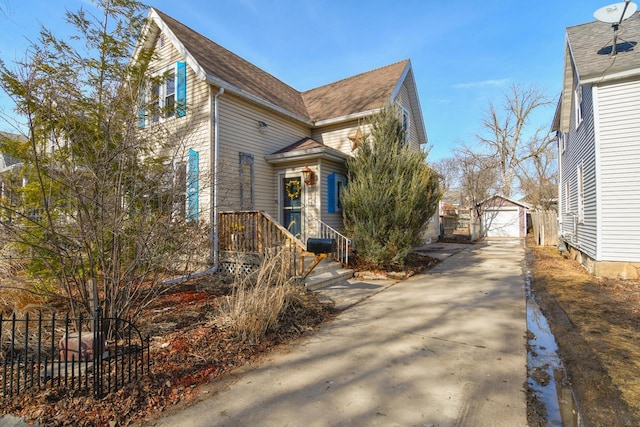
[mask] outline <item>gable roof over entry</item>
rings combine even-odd
[[[279,150],[272,154],[265,156],[267,162],[275,164],[295,160],[308,160],[322,158],[329,160],[339,161],[343,162],[350,156],[340,151],[327,146],[311,138],[306,137],[301,139],[290,145]]]
[[[364,117],[375,112],[393,100],[404,83],[408,86],[410,93],[410,100],[421,145],[427,143],[427,138],[410,61],[405,60],[303,92],[298,91],[280,80],[157,9],[151,8],[149,14],[149,22],[156,25],[147,26],[145,42],[137,48],[150,47],[161,30],[167,37],[200,79],[270,109],[278,112],[312,127],[316,127]]]

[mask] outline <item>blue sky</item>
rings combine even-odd
[[[475,1],[389,0],[350,1],[338,0],[150,0],[149,4],[170,15],[299,90],[305,90],[407,58],[411,59],[431,149],[429,160],[434,161],[452,154],[452,148],[462,140],[472,144],[489,101],[501,106],[504,92],[513,84],[535,85],[556,100],[560,92],[566,27],[592,21],[594,10],[616,1],[602,0]],[[65,30],[64,9],[92,8],[90,0],[0,0],[0,56],[7,64],[23,57],[28,38],[35,41],[41,24],[57,32]],[[555,106],[535,115],[532,126],[549,126]],[[0,93],[0,109],[9,114],[11,108],[6,95]],[[11,130],[6,123],[0,121],[0,130]]]

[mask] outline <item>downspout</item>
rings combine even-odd
[[[213,169],[212,184],[211,188],[213,205],[211,222],[212,226],[211,232],[212,250],[212,259],[214,268],[217,268],[219,261],[219,244],[218,221],[218,180],[219,158],[219,102],[218,97],[224,93],[224,88],[220,87],[218,92],[214,97],[214,125],[213,148],[210,152],[213,158],[210,164],[213,164]]]
[[[219,122],[218,111],[219,107],[218,96],[224,94],[224,88],[220,87],[218,92],[214,97],[214,118],[213,141],[213,146],[210,150],[210,165],[213,164],[213,173],[210,197],[213,205],[213,209],[211,209],[211,215],[210,222],[212,225],[210,233],[212,267],[203,271],[163,281],[162,284],[167,285],[174,285],[190,279],[203,276],[217,272],[219,259],[218,215],[218,170],[219,164],[218,160],[219,146]],[[212,93],[210,88],[210,94]]]

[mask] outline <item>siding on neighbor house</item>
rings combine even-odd
[[[640,111],[640,80],[631,80],[600,85],[597,89],[597,116],[598,144],[600,168],[600,212],[599,225],[601,229],[599,234],[600,248],[598,260],[640,262],[640,119],[638,115]]]
[[[219,198],[220,210],[240,210],[240,185],[239,156],[241,152],[254,155],[254,187],[255,209],[267,211],[274,219],[278,219],[278,171],[289,166],[273,165],[266,162],[265,157],[305,137],[310,137],[308,128],[261,107],[252,104],[232,94],[226,92],[219,97],[219,125],[220,151],[219,170],[220,194]],[[265,122],[268,126],[261,131],[257,122]],[[299,165],[300,170],[305,165]]]
[[[565,181],[570,181],[570,193],[569,206],[562,206],[561,217],[562,221],[560,233],[566,237],[567,241],[591,257],[597,260],[597,214],[596,205],[597,199],[596,176],[597,171],[595,154],[594,127],[594,112],[592,100],[592,86],[583,86],[583,120],[576,130],[575,116],[572,111],[570,131],[567,140],[567,146],[562,158],[562,168],[561,172],[562,180],[560,187],[564,202]],[[584,197],[584,220],[581,224],[578,220],[578,192],[577,169],[582,163],[583,173]],[[574,231],[574,225],[577,221],[577,225]]]

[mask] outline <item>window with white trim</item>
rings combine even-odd
[[[402,143],[406,143],[410,139],[411,125],[411,115],[410,110],[403,105],[399,100],[395,100],[395,111],[399,120],[401,121],[401,126],[405,133],[405,136]]]
[[[583,223],[584,221],[584,192],[583,171],[583,167],[582,163],[577,166],[577,186],[578,208],[577,206],[578,214],[578,222]]]
[[[138,114],[138,127],[160,122],[175,117],[184,117],[186,110],[186,63],[180,61],[155,73],[151,76],[150,81],[145,98],[145,105],[142,105]]]
[[[560,143],[561,153],[563,153],[566,151],[567,145],[567,134],[563,132],[560,132],[559,137]]]
[[[403,106],[402,107],[401,113],[402,127],[405,132],[405,137],[403,142],[405,142],[405,143],[410,140],[410,136],[411,126],[410,127],[411,118],[409,110]]]
[[[169,69],[164,72],[154,77],[151,86],[150,102],[149,103],[151,114],[151,122],[155,123],[159,121],[160,117],[165,118],[169,118],[175,115],[175,69]]]
[[[574,112],[576,127],[577,129],[583,121],[582,90],[582,86],[578,84],[574,90]]]

